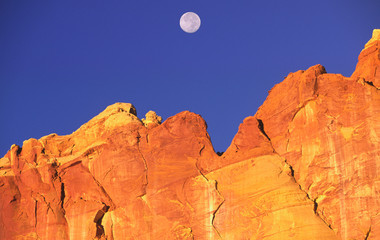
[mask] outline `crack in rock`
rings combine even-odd
[[[138,132],[137,141],[137,148],[140,155],[143,161],[145,169],[145,180],[144,193],[141,195],[137,197],[142,197],[146,195],[146,191],[148,183],[148,167],[147,162],[145,158],[140,149],[140,139],[141,137],[139,133]],[[148,144],[148,139],[147,142]]]
[[[380,88],[376,87],[372,81],[368,81],[364,80],[364,83],[375,88],[376,90],[380,90]]]
[[[271,141],[271,140],[267,134],[266,133],[264,129],[264,125],[262,120],[257,118],[256,119],[258,122],[258,127],[261,133],[270,141]]]
[[[60,175],[59,174],[57,168],[58,170],[59,165],[58,161],[56,159],[52,162],[51,167],[50,171],[51,175],[51,181],[53,182],[52,186],[56,193],[59,198],[59,201],[57,206],[58,210],[57,215],[61,215],[64,220],[65,226],[68,227],[68,222],[66,218],[66,211],[64,207],[64,204],[66,196],[65,190],[65,186]],[[42,194],[39,195],[43,197],[44,202],[48,205],[48,209],[49,211],[49,207],[53,213],[54,214],[55,214],[53,210],[50,205],[51,204],[48,204],[45,198]],[[57,180],[59,185],[60,189],[57,189],[56,184]]]
[[[363,78],[359,78],[356,82],[362,84],[362,85],[366,85],[374,88],[377,90],[380,90],[380,88],[374,85],[375,84],[371,81],[369,81]]]
[[[312,99],[305,100],[302,104],[301,106],[297,107],[295,112],[292,117],[291,122],[293,121],[296,116],[309,102],[315,101],[318,99],[316,98],[310,98]],[[317,96],[318,98],[318,95]]]
[[[62,181],[61,183],[61,189],[60,202],[61,208],[64,209],[65,192],[65,190],[64,184]]]
[[[101,209],[97,212],[93,221],[96,223],[96,232],[95,239],[100,239],[103,237],[105,237],[105,232],[104,227],[102,224],[102,220],[105,214],[110,208],[110,206],[109,206],[104,203],[103,203],[104,205],[102,209]]]
[[[216,180],[212,180],[215,181],[215,185],[214,186],[217,193],[222,199],[221,203],[218,205],[216,209],[212,212],[212,216],[211,223],[212,227],[219,237],[221,240],[222,238],[222,237],[220,233],[216,227],[215,228],[214,221],[216,217],[216,214],[225,201],[225,199],[221,194],[219,191],[217,186],[218,184]],[[203,178],[208,182],[210,182],[210,180],[203,174],[201,170],[198,166],[198,159],[196,159],[196,161],[195,166],[198,171]],[[203,145],[203,146],[200,150],[199,154],[201,155],[202,152],[205,147],[205,145]]]
[[[221,194],[219,191],[217,185],[218,183],[215,179],[215,189],[219,196],[223,199],[222,201],[217,207],[212,214],[213,216],[212,215],[212,220],[211,222],[214,229],[220,238],[221,240],[222,238],[222,237],[220,233],[216,227],[215,228],[214,221],[216,217],[216,214],[225,201],[225,199]]]
[[[364,240],[368,240],[369,237],[371,232],[371,226],[370,226],[368,231],[364,239]]]
[[[295,173],[293,167],[288,163],[287,159],[282,157],[275,149],[271,141],[269,136],[266,133],[264,129],[264,124],[262,120],[256,118],[258,122],[258,126],[259,130],[263,133],[264,136],[266,136],[272,147],[274,153],[278,155],[285,163],[288,168],[290,169],[291,173],[290,175],[295,183],[296,183],[301,191],[305,193],[307,198],[314,203],[314,207],[313,210],[315,215],[319,218],[332,230],[333,230],[331,225],[327,223],[327,221],[321,216],[318,212],[318,205],[317,201],[318,197],[317,197],[313,200],[309,195],[302,187],[297,181],[295,178]],[[303,104],[303,108],[305,106],[307,102],[314,100],[312,99],[308,100],[307,100],[305,104]],[[300,110],[299,108],[297,112]]]
[[[113,210],[114,208],[115,210],[116,206],[113,201],[112,199],[101,184],[97,181],[95,177],[90,173],[93,178],[94,181],[98,186],[104,195],[110,203],[111,204],[110,208],[111,206]]]
[[[36,233],[37,231],[37,224],[38,220],[37,222],[37,216],[38,202],[36,199],[35,201],[34,214],[35,222],[34,226],[35,230]]]

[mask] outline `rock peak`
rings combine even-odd
[[[104,111],[99,114],[99,117],[101,114],[103,118],[106,115],[111,115],[120,112],[124,112],[129,113],[135,116],[137,116],[137,112],[135,107],[131,103],[127,103],[117,102],[107,107]]]
[[[161,124],[162,120],[162,117],[157,115],[156,112],[152,111],[150,111],[146,113],[145,118],[141,119],[145,126],[148,126],[152,124],[154,125],[158,125]]]
[[[380,29],[374,29],[372,34],[372,38],[365,44],[365,49],[369,47],[377,41],[379,41],[380,39]]]
[[[88,122],[81,126],[76,132],[80,131],[89,132],[101,132],[104,130],[110,130],[119,127],[124,126],[130,123],[136,123],[140,126],[142,124],[140,120],[137,116],[137,112],[135,107],[130,103],[124,103],[118,102],[109,106],[104,110]]]
[[[378,71],[380,64],[380,29],[374,29],[373,32],[372,37],[367,43],[364,48],[361,52],[358,58],[358,62],[355,70],[351,77],[355,79],[361,78],[365,82],[370,83],[368,84],[375,86],[378,90],[380,87],[380,71]]]

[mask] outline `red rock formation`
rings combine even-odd
[[[227,151],[221,157],[215,153],[208,135],[206,122],[198,115],[190,112],[182,112],[164,122],[153,112],[149,112],[143,121],[137,118],[135,108],[130,104],[118,103],[111,106],[70,135],[60,136],[54,134],[38,139],[30,139],[24,142],[22,148],[14,145],[0,161],[0,239],[244,239],[375,239],[380,236],[379,169],[380,98],[378,68],[380,64],[379,35],[377,31],[360,55],[356,71],[350,78],[328,73],[319,65],[291,74],[271,90],[267,99],[254,116],[245,119]]]
[[[271,140],[275,150],[280,156],[284,157],[294,170],[296,180],[301,187],[316,204],[316,212],[337,234],[342,239],[370,239],[376,236],[380,236],[379,214],[380,210],[379,194],[380,150],[379,140],[380,126],[380,93],[377,87],[377,77],[376,70],[380,65],[380,39],[373,38],[360,55],[356,71],[350,79],[337,74],[326,74],[324,68],[319,65],[310,68],[306,71],[300,71],[291,74],[281,83],[275,86],[255,116],[263,122],[265,132]]]
[[[365,49],[360,53],[359,57],[359,61],[356,67],[356,69],[351,78],[355,79],[360,78],[367,83],[374,85],[378,89],[380,89],[380,54],[379,50],[380,46],[379,42],[380,40],[380,29],[375,29],[373,32],[373,36],[365,46]]]

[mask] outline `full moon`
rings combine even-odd
[[[180,21],[180,26],[182,29],[184,31],[188,33],[192,33],[196,32],[199,28],[201,24],[201,21],[199,17],[196,13],[192,12],[187,12],[181,16]]]

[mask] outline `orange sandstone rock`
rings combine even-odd
[[[321,64],[292,74],[271,90],[267,99],[255,115],[244,120],[230,146],[222,156],[217,155],[212,146],[205,121],[198,115],[185,110],[161,123],[161,118],[151,110],[142,121],[137,118],[133,104],[115,103],[70,135],[60,136],[53,134],[41,138],[24,141],[22,148],[14,145],[0,161],[0,239],[196,239],[375,239],[380,236],[379,171],[380,95],[378,87],[379,46],[378,31],[360,54],[358,67],[350,78],[335,74],[327,74]]]
[[[359,56],[359,60],[355,71],[350,78],[358,79],[356,78],[361,78],[361,80],[374,86],[378,89],[380,89],[380,66],[379,68],[380,62],[380,29],[374,29],[372,37],[365,46],[365,49],[363,49]]]
[[[377,86],[377,75],[372,74],[380,67],[379,54],[379,40],[373,39],[372,43],[362,51],[357,68],[350,79],[337,74],[326,74],[321,66],[317,65],[307,70],[291,74],[281,83],[273,88],[264,104],[260,108],[255,116],[263,122],[264,130],[270,139],[277,153],[284,158],[293,168],[295,178],[302,188],[315,203],[317,213],[334,231],[342,239],[374,239],[380,235],[379,214],[380,210],[379,193],[380,149],[379,141],[380,125],[380,93]]]

